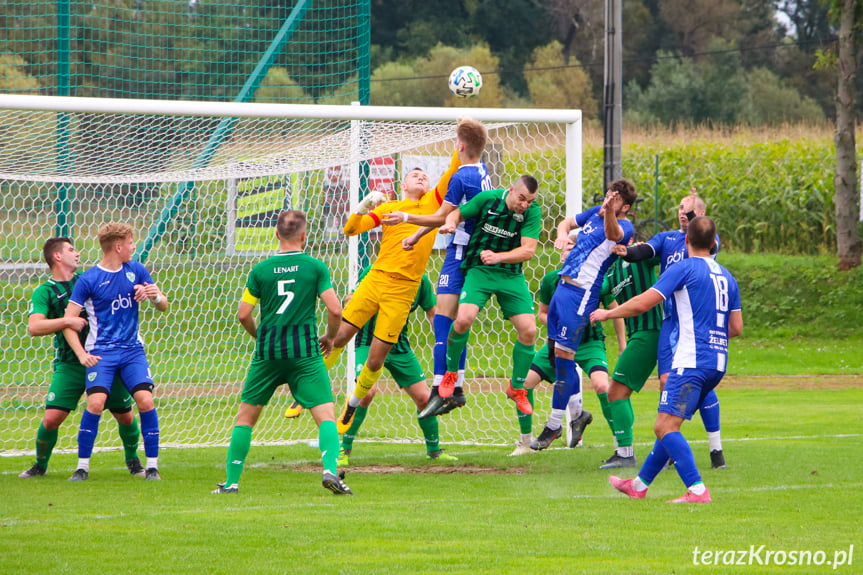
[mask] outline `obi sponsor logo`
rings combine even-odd
[[[118,295],[111,303],[111,314],[114,315],[117,311],[125,309],[131,309],[133,306],[133,301],[131,296]]]
[[[666,266],[669,266],[675,263],[682,261],[684,259],[684,255],[683,251],[678,251],[673,253],[668,256],[666,262]]]

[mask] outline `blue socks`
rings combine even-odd
[[[98,433],[99,424],[101,415],[95,415],[85,409],[82,415],[78,436],[78,457],[82,459],[88,459],[91,457],[96,437]]]
[[[680,431],[666,434],[661,441],[662,445],[668,453],[675,463],[675,467],[681,479],[688,488],[696,483],[701,483],[702,480],[695,463],[693,452]]]
[[[552,408],[560,410],[566,409],[571,395],[577,394],[581,391],[580,384],[580,379],[575,369],[575,363],[573,359],[567,359],[555,356],[556,380],[554,386],[552,401]]]
[[[454,320],[444,315],[436,314],[433,319],[433,324],[435,341],[433,353],[433,373],[436,375],[443,375],[447,370],[446,352],[449,333]],[[466,353],[466,347],[459,358],[459,370],[465,369]]]
[[[720,410],[719,401],[717,396],[715,390],[711,390],[705,397],[700,406],[699,409],[706,432],[715,432],[720,431]]]
[[[157,413],[155,408],[149,411],[139,413],[141,431],[143,439],[145,454],[148,458],[153,458],[158,457],[159,447],[159,430]]]

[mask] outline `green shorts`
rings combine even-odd
[[[640,392],[656,366],[657,350],[659,335],[659,330],[643,330],[635,332],[628,340],[626,348],[620,356],[611,377],[616,381],[622,383],[635,392]]]
[[[425,375],[416,355],[410,350],[402,353],[389,353],[383,365],[388,371],[401,390],[412,385],[425,380]],[[370,346],[357,346],[355,350],[355,375],[358,377],[368,357]]]
[[[608,372],[605,342],[600,340],[594,340],[581,343],[575,355],[575,363],[588,375],[597,370]],[[536,353],[532,362],[531,369],[537,372],[544,381],[552,383],[556,380],[554,359],[549,353],[549,347],[546,343]]]
[[[477,305],[481,310],[492,296],[496,295],[498,304],[505,318],[527,313],[535,314],[534,301],[523,274],[508,272],[484,266],[469,269],[465,275],[465,280],[459,303],[469,303]]]
[[[311,357],[283,359],[252,359],[241,396],[243,402],[253,405],[266,405],[278,387],[287,383],[294,399],[305,409],[333,402],[333,395],[329,376],[322,356],[316,355]]]
[[[65,411],[74,411],[77,407],[81,397],[85,390],[85,378],[86,368],[78,362],[55,362],[54,371],[48,394],[46,398],[46,408],[59,409]],[[105,408],[112,412],[121,413],[130,411],[134,402],[119,376],[114,379],[111,392],[106,401]]]

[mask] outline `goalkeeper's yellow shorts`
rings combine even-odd
[[[399,275],[372,269],[360,283],[343,312],[343,319],[354,326],[360,329],[377,314],[374,333],[375,337],[387,343],[395,344],[407,320],[421,282],[412,280]]]

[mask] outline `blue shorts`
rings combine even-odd
[[[558,344],[575,352],[583,338],[585,329],[590,325],[589,315],[597,307],[597,303],[589,304],[588,294],[582,289],[565,282],[561,281],[555,291],[549,306],[548,315],[548,337]]]
[[[451,294],[460,295],[464,284],[464,275],[460,268],[464,256],[465,246],[458,245],[450,243],[440,272],[437,287],[437,294]]]
[[[689,420],[701,404],[705,396],[718,385],[725,372],[712,369],[690,368],[680,368],[670,373],[663,391],[661,394],[658,412],[674,415]]]
[[[90,353],[103,357],[95,366],[86,369],[86,390],[88,394],[100,391],[110,393],[115,374],[119,375],[124,385],[130,394],[142,389],[152,390],[154,385],[149,365],[143,348],[138,349],[102,351],[94,350]]]
[[[675,323],[670,318],[663,321],[660,329],[657,350],[657,371],[658,375],[669,373],[672,371],[673,357],[677,347],[678,334]]]

